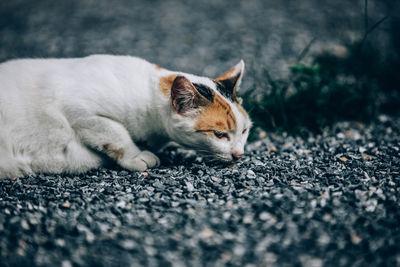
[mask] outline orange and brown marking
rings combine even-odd
[[[222,132],[236,131],[236,120],[232,110],[228,103],[220,96],[216,94],[213,103],[203,109],[198,118],[195,125],[195,131],[203,131],[207,133],[213,134],[214,130]]]
[[[108,143],[106,143],[100,147],[100,151],[104,153],[114,160],[117,161],[122,159],[125,153],[124,149],[122,148],[118,148],[112,144]]]
[[[159,88],[160,90],[165,96],[170,97],[171,91],[170,93],[172,85],[175,79],[178,75],[176,74],[170,74],[172,75],[165,76],[160,78],[159,84]]]

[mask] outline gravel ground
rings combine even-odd
[[[205,162],[194,153],[171,149],[162,154],[163,166],[145,173],[128,172],[118,169],[101,169],[77,176],[59,175],[0,180],[0,266],[76,266],[83,265],[106,266],[224,266],[279,266],[286,265],[309,266],[400,266],[400,222],[399,187],[400,119],[382,116],[376,125],[368,126],[357,123],[342,123],[324,131],[322,136],[311,135],[306,139],[274,134],[248,146],[246,156],[234,166],[220,166]],[[200,74],[216,76],[243,57],[247,65],[244,88],[262,88],[263,71],[266,67],[274,76],[284,76],[297,55],[314,36],[319,37],[311,52],[335,47],[335,41],[356,38],[362,28],[362,1],[333,1],[326,3],[316,0],[293,1],[231,0],[187,1],[49,1],[12,0],[0,2],[0,61],[18,57],[69,57],[100,53],[125,54],[140,56],[165,67]],[[385,11],[378,1],[369,1],[371,23],[379,19]],[[385,23],[370,36],[385,42]]]
[[[77,176],[44,176],[0,180],[0,265],[7,266],[87,265],[102,266],[278,266],[286,265],[309,266],[400,266],[400,176],[400,119],[392,119],[382,116],[378,125],[368,127],[358,123],[341,123],[319,135],[304,139],[272,134],[261,140],[249,145],[246,155],[240,162],[231,166],[210,165],[194,154],[171,149],[164,153],[164,166],[142,173],[114,169],[101,169]]]

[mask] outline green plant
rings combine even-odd
[[[309,131],[319,132],[323,128],[339,120],[355,120],[365,122],[371,122],[380,112],[395,113],[400,105],[400,99],[397,86],[389,82],[387,78],[394,63],[388,58],[384,58],[372,44],[365,42],[348,45],[348,57],[338,57],[332,54],[326,53],[317,56],[311,65],[296,64],[291,67],[291,75],[287,80],[273,79],[265,70],[265,78],[268,85],[260,96],[255,95],[249,92],[244,96],[244,105],[250,111],[255,125],[267,130],[284,130],[299,133],[305,133]]]
[[[346,45],[347,51],[346,56],[337,56],[332,53],[323,53],[316,56],[311,65],[305,65],[300,63],[314,41],[314,38],[300,54],[295,65],[291,66],[289,78],[285,79],[273,79],[267,70],[264,71],[264,80],[260,82],[265,85],[264,91],[251,90],[244,94],[244,105],[250,113],[256,127],[266,130],[283,131],[288,131],[302,134],[310,131],[319,132],[325,127],[339,120],[353,120],[365,122],[371,122],[381,113],[398,114],[400,105],[400,76],[397,72],[400,68],[400,38],[396,31],[400,25],[400,19],[392,19],[390,36],[392,49],[388,51],[383,51],[374,43],[368,40],[368,35],[381,24],[388,19],[388,15],[369,27],[368,21],[368,1],[365,0],[364,16],[365,24],[363,37],[357,42]],[[249,139],[256,139],[254,130]]]

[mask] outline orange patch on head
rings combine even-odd
[[[165,76],[160,78],[159,83],[159,89],[165,96],[170,97],[171,91],[170,93],[172,85],[175,79],[178,75],[177,74],[173,74],[171,75]]]
[[[216,124],[216,126],[223,127],[224,127],[224,123],[220,121],[217,121]]]
[[[219,95],[215,95],[214,102],[202,110],[198,118],[194,127],[196,131],[211,131],[215,130],[223,132],[236,131],[236,120],[231,108],[229,104]]]

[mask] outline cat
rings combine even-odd
[[[40,173],[81,173],[101,166],[108,161],[116,162],[120,167],[133,171],[140,171],[159,166],[160,160],[153,152],[171,141],[226,162],[239,159],[244,154],[244,148],[252,123],[248,115],[241,105],[241,100],[237,95],[244,71],[244,64],[243,60],[216,79],[212,79],[191,74],[167,70],[137,57],[106,55],[93,55],[82,58],[56,59],[19,59],[6,62],[0,64],[0,178],[17,177]],[[146,147],[150,150],[142,150],[136,145],[140,142],[146,142]]]

